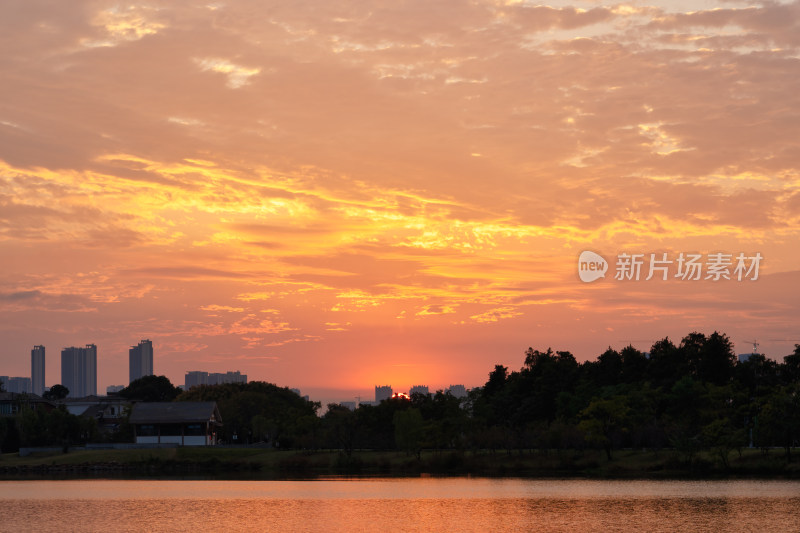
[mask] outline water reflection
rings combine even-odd
[[[719,482],[478,479],[405,479],[382,479],[301,481],[1,481],[2,514],[1,531],[190,531],[222,529],[228,531],[583,531],[592,532],[700,531],[795,531],[800,523],[800,482],[730,481]]]

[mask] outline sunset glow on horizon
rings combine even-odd
[[[313,399],[360,394],[365,401],[375,385],[446,387],[451,384],[482,385],[496,363],[519,369],[527,347],[572,351],[580,362],[629,343],[644,351],[666,335],[676,342],[692,331],[727,333],[738,353],[749,352],[755,339],[766,356],[781,360],[800,340],[800,1],[635,2],[601,5],[594,2],[461,1],[427,2],[111,2],[103,0],[55,3],[11,0],[0,6],[0,300],[0,375],[29,376],[31,347],[47,346],[47,386],[60,382],[60,349],[94,343],[98,348],[98,390],[128,382],[128,347],[147,337],[154,342],[154,372],[182,385],[185,371],[240,371],[249,378],[301,389]],[[763,255],[758,279],[680,280],[672,269],[668,279],[615,280],[614,259],[620,254],[732,254]],[[586,284],[578,278],[578,256],[589,249],[610,262],[605,278]]]

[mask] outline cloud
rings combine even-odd
[[[31,290],[27,291],[21,291],[6,293],[0,293],[0,300],[11,302],[16,302],[16,301],[33,299],[39,297],[42,293],[37,290]]]
[[[783,295],[772,277],[796,270],[800,232],[798,3],[710,4],[690,11],[675,3],[601,6],[588,2],[548,6],[527,2],[340,2],[270,5],[255,1],[206,5],[82,2],[65,5],[32,0],[0,6],[0,70],[4,81],[0,120],[0,318],[12,331],[9,350],[21,353],[40,324],[110,339],[116,331],[141,331],[164,339],[166,370],[183,372],[170,358],[189,353],[223,362],[244,353],[280,357],[271,368],[281,380],[319,367],[318,381],[339,374],[330,360],[367,367],[384,358],[410,353],[467,352],[477,362],[537,335],[574,344],[645,327],[789,327],[797,287],[788,276]],[[624,250],[651,252],[761,251],[766,258],[762,293],[735,284],[724,289],[676,285],[583,286],[575,281],[574,258],[585,248],[612,255]],[[92,311],[93,323],[82,326],[67,310]]]
[[[223,306],[214,304],[212,305],[208,305],[200,307],[201,310],[214,312],[218,311],[229,312],[235,312],[240,313],[245,311],[245,309],[240,307]]]
[[[227,75],[227,86],[232,89],[237,89],[249,83],[250,78],[260,73],[262,69],[259,67],[252,68],[240,66],[233,63],[226,59],[218,58],[195,58],[194,61],[203,71],[210,71]]]

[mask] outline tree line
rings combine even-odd
[[[338,450],[348,456],[358,449],[399,450],[418,457],[422,450],[476,450],[512,453],[526,450],[599,449],[609,458],[620,448],[674,449],[690,461],[700,450],[711,451],[726,465],[731,452],[747,447],[783,447],[787,461],[800,438],[800,345],[780,363],[757,353],[740,363],[727,336],[716,331],[709,336],[694,331],[675,344],[668,337],[654,343],[647,354],[629,345],[620,351],[608,348],[594,360],[579,363],[569,351],[527,349],[518,371],[497,364],[488,375],[484,385],[471,390],[466,398],[457,398],[446,392],[385,400],[377,405],[362,405],[354,410],[332,403],[320,417],[320,403],[307,401],[288,389],[262,382],[199,386],[183,391],[173,386],[165,376],[149,376],[133,382],[119,395],[137,401],[217,401],[223,421],[220,436],[226,443],[261,443],[281,449]],[[1,423],[0,433],[16,432],[20,445],[78,442],[79,438],[133,441],[132,428],[124,422],[110,435],[99,435],[89,422],[81,422],[59,408],[59,414],[23,411]]]

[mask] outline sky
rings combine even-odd
[[[800,1],[637,1],[628,3],[428,0],[148,2],[5,0],[0,10],[0,375],[29,376],[31,347],[47,346],[47,386],[60,382],[60,349],[94,343],[98,348],[98,389],[128,382],[128,348],[142,339],[153,340],[155,372],[181,385],[187,370],[240,371],[250,378],[300,389],[314,399],[372,399],[374,385],[446,387],[451,384],[481,386],[496,363],[520,369],[526,348],[570,350],[580,362],[630,344],[644,351],[664,336],[676,341],[692,331],[727,333],[739,354],[757,350],[781,362],[800,337]],[[607,261],[605,277],[583,282],[578,260],[588,250]],[[625,268],[625,256],[643,260],[640,276]],[[681,259],[692,257],[701,270],[688,276]]]

